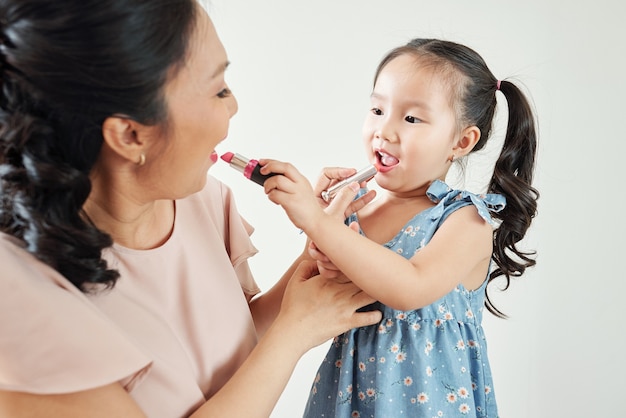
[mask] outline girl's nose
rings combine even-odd
[[[375,137],[384,141],[393,142],[397,142],[398,138],[396,130],[392,122],[386,119],[380,121],[375,132]]]

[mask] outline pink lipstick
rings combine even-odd
[[[375,165],[370,165],[358,171],[358,172],[353,175],[337,183],[325,191],[321,192],[321,196],[324,201],[329,202],[336,194],[339,190],[353,182],[360,183],[364,181],[368,181],[373,178],[376,174],[378,170]]]
[[[272,176],[276,175],[276,173],[272,173],[265,175],[260,173],[261,166],[258,160],[253,159],[249,159],[239,154],[230,152],[226,152],[221,157],[221,159],[228,163],[233,168],[243,173],[245,177],[260,185],[263,185],[266,179]]]

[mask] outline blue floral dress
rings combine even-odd
[[[427,417],[485,417],[494,418],[498,416],[487,352],[486,342],[481,325],[487,279],[481,287],[470,292],[460,284],[451,292],[430,305],[413,311],[399,311],[378,303],[373,306],[383,312],[383,319],[376,325],[354,329],[335,338],[315,378],[304,414],[306,418],[319,417],[370,418]],[[456,210],[467,205],[474,205],[481,217],[492,223],[489,211],[500,211],[505,205],[504,197],[499,195],[480,196],[464,191],[454,190],[438,179],[428,188],[427,195],[436,205],[415,215],[391,241],[383,245],[408,259],[429,242],[435,232],[445,219]],[[347,222],[357,220],[354,214]]]

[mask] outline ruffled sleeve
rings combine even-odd
[[[232,264],[239,279],[242,289],[249,299],[260,292],[260,290],[253,276],[247,260],[258,252],[250,238],[255,229],[240,215],[235,202],[234,194],[230,188],[213,177],[209,176],[208,181],[210,183],[206,190],[219,190],[221,197],[220,201],[222,205],[218,208],[214,207],[215,215],[225,216],[224,223],[226,229],[224,232],[224,243],[229,255]],[[211,204],[215,204],[217,199],[213,196]]]
[[[500,212],[506,205],[506,200],[504,196],[497,194],[489,194],[479,195],[471,193],[467,191],[452,189],[444,182],[440,180],[435,180],[427,190],[427,195],[431,201],[438,205],[431,212],[433,219],[439,218],[443,221],[452,212],[448,209],[452,207],[459,207],[473,204],[481,217],[492,225],[494,225],[494,221],[491,216],[490,212]]]
[[[0,277],[0,389],[39,394],[60,394],[86,390],[119,381],[128,390],[138,383],[150,367],[151,360],[133,344],[126,339],[116,326],[91,303],[88,298],[57,272],[34,258],[7,235],[0,234],[0,263],[2,270]]]

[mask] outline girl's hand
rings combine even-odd
[[[271,201],[277,204],[281,205],[294,225],[305,231],[309,230],[322,220],[326,214],[342,219],[366,205],[375,197],[375,192],[371,191],[358,200],[353,200],[360,186],[355,183],[339,191],[331,203],[326,208],[325,214],[320,207],[323,200],[319,196],[326,185],[332,183],[331,178],[354,174],[352,169],[331,168],[324,171],[326,180],[320,179],[316,187],[319,191],[314,191],[309,182],[293,165],[275,160],[260,159],[262,174],[276,173],[282,175],[269,177],[264,184],[265,191]]]
[[[326,213],[320,206],[319,201],[321,200],[314,191],[309,182],[293,165],[275,160],[259,160],[262,165],[261,174],[275,173],[283,175],[273,176],[264,181],[264,189],[270,200],[275,203],[281,205],[294,225],[306,232],[311,230],[326,218],[335,217],[342,221],[346,214],[361,208],[373,198],[374,194],[368,194],[364,200],[353,201],[360,186],[355,183],[339,191],[333,200],[326,208]]]
[[[318,197],[318,201],[321,207],[326,208],[330,204],[321,197],[322,192],[333,186],[334,184],[351,176],[356,173],[356,169],[352,168],[334,167],[325,167],[318,179],[314,191],[315,195]],[[374,190],[370,190],[365,194],[353,202],[347,207],[342,215],[345,218],[351,214],[359,210],[373,200],[376,194]],[[359,187],[365,187],[366,183],[364,181]]]
[[[264,185],[265,192],[271,201],[283,207],[289,218],[296,227],[306,230],[308,226],[317,222],[325,215],[318,202],[312,187],[307,179],[291,164],[274,160],[262,159],[260,162],[262,166],[261,173],[266,174],[273,173],[282,175],[273,176],[265,180]]]

